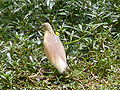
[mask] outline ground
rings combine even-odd
[[[20,1],[14,0],[0,0],[0,89],[5,90],[10,89],[14,90],[19,89],[50,89],[81,90],[120,90],[120,9],[119,0],[113,1],[115,0],[85,0],[87,1],[81,0],[58,0],[53,2],[49,2],[49,0],[18,0]],[[58,72],[50,63],[46,57],[44,53],[43,42],[44,31],[40,29],[42,23],[49,22],[52,26],[64,45],[67,56],[67,61],[71,71],[63,75],[58,73]]]

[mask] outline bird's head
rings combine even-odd
[[[46,22],[42,24],[41,29],[44,31],[48,31],[53,32],[53,30],[51,26],[48,22]]]

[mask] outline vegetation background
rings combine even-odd
[[[120,89],[120,0],[55,0],[57,1],[43,0],[0,0],[0,89],[5,90],[12,89],[10,90],[22,89],[26,90],[27,89],[63,89],[67,90],[71,89],[76,90],[116,90]],[[50,22],[60,38],[64,45],[66,50],[68,63],[71,69],[71,72],[68,72],[67,75],[59,75],[56,69],[49,62],[44,54],[43,45],[43,38],[44,32],[40,28],[41,24],[45,22]],[[30,78],[30,76],[35,74],[41,72],[34,77]]]

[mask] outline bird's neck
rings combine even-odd
[[[55,34],[52,28],[48,28],[48,30],[46,31],[50,32],[50,33],[55,35]]]

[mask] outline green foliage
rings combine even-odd
[[[78,89],[92,90],[96,89],[101,90],[115,90],[119,89],[120,85],[120,9],[119,0],[58,0],[54,1],[48,0],[0,0],[0,89],[4,90],[9,89],[53,89],[73,89],[77,90]],[[43,22],[50,22],[55,30],[55,32],[59,32],[60,34],[59,36],[65,47],[67,55],[67,60],[71,70],[67,75],[59,75],[55,68],[51,65],[44,55],[43,42],[43,32],[40,28]],[[32,75],[37,73],[40,72],[38,75],[33,78],[29,78]]]

